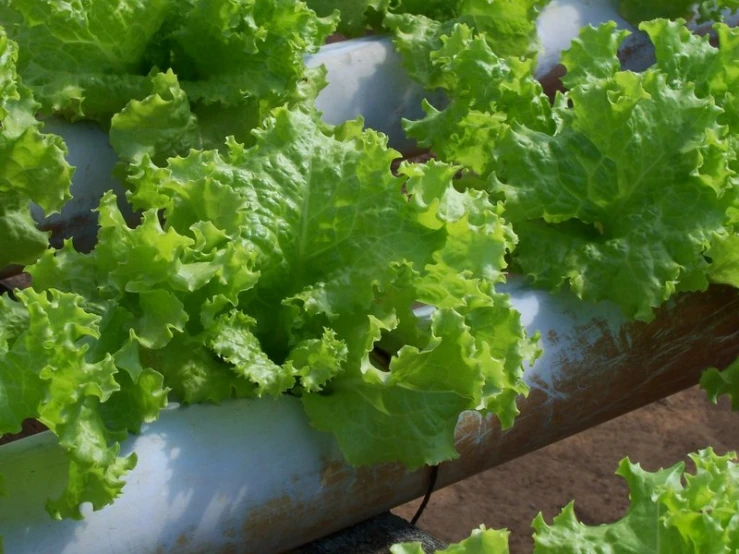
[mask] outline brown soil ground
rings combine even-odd
[[[434,493],[418,524],[425,531],[446,542],[456,542],[469,535],[470,531],[482,523],[489,528],[508,528],[511,532],[511,554],[532,554],[532,544],[530,523],[540,510],[548,522],[573,498],[576,502],[576,511],[580,519],[588,524],[605,523],[620,519],[628,505],[628,491],[622,480],[614,474],[620,460],[627,456],[650,471],[685,460],[688,453],[710,446],[722,454],[729,450],[739,450],[739,414],[731,412],[728,403],[723,401],[717,406],[710,405],[701,389],[693,388],[547,447]],[[394,510],[401,517],[411,518],[419,504],[418,500]]]

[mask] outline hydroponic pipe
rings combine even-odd
[[[195,406],[163,412],[161,419],[124,443],[124,453],[135,450],[140,458],[119,500],[95,514],[85,509],[85,521],[52,521],[42,508],[46,499],[59,493],[67,471],[61,451],[48,433],[0,447],[0,467],[6,476],[10,496],[0,500],[0,530],[9,553],[112,554],[281,552],[337,530],[424,494],[429,470],[408,473],[396,463],[356,469],[345,463],[332,436],[312,430],[297,398],[287,398],[235,401],[219,406]],[[625,323],[616,307],[606,304],[588,305],[570,296],[528,290],[515,278],[507,287],[529,330],[541,330],[544,355],[525,376],[533,391],[520,405],[521,413],[512,429],[502,432],[493,418],[466,412],[457,427],[457,446],[462,458],[440,466],[439,486],[447,485],[695,384],[701,371],[709,365],[725,366],[739,354],[739,296],[733,288],[715,287],[706,293],[685,295],[659,311],[653,323]]]

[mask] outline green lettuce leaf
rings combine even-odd
[[[719,397],[726,395],[730,398],[733,410],[739,410],[739,359],[738,359],[722,371],[716,368],[711,368],[705,371],[701,377],[700,386],[707,392],[708,396],[712,403],[716,404]]]
[[[722,21],[727,12],[735,13],[739,8],[739,0],[704,0],[698,4],[697,8],[698,14],[698,21],[707,22],[714,21]]]
[[[283,392],[293,388],[296,382],[295,373],[291,364],[279,365],[272,361],[262,349],[259,341],[253,332],[257,324],[256,320],[240,312],[232,312],[216,319],[215,324],[209,331],[212,336],[208,344],[211,350],[224,360],[234,366],[233,370],[257,384],[259,392],[277,396]],[[338,365],[337,360],[333,360],[334,364],[329,373]]]
[[[698,3],[694,0],[652,0],[648,1],[642,0],[620,0],[618,6],[619,12],[626,20],[635,25],[637,25],[643,21],[647,21],[659,18],[665,18],[672,19],[689,17],[692,7]]]
[[[151,94],[142,100],[131,100],[121,111],[112,117],[109,134],[111,144],[122,161],[124,171],[128,169],[128,163],[141,160],[145,154],[158,165],[164,165],[168,158],[186,154],[191,150],[218,149],[224,150],[226,136],[238,142],[250,145],[255,141],[251,132],[263,119],[272,103],[265,98],[256,98],[241,105],[226,107],[220,104],[205,105],[191,102],[176,75],[171,70],[166,73],[159,73],[151,77],[152,87]],[[308,71],[291,96],[283,98],[285,105],[310,104],[326,83],[326,69],[322,66],[318,69]],[[280,103],[275,96],[274,104]]]
[[[369,28],[377,24],[375,19],[381,19],[389,4],[389,0],[306,0],[307,5],[323,18],[339,12],[340,16],[337,31],[348,36],[360,36]]]
[[[130,100],[121,111],[112,117],[110,129],[111,143],[123,162],[138,161],[145,153],[161,166],[168,157],[187,154],[191,149],[199,150],[223,148],[226,137],[230,136],[240,143],[250,145],[255,140],[251,133],[274,106],[312,101],[326,84],[324,67],[306,71],[302,58],[303,54],[315,51],[333,27],[335,18],[320,19],[295,0],[277,2],[262,0],[247,9],[247,3],[231,4],[228,10],[220,10],[219,3],[200,2],[173,36],[185,41],[189,53],[195,67],[174,64],[180,78],[171,70],[150,75],[151,84],[148,97]],[[237,26],[240,17],[250,21],[249,33],[237,33],[228,26]],[[212,24],[201,28],[199,22],[208,19],[221,22],[225,30],[218,31]],[[219,52],[220,70],[211,62],[214,52]],[[194,75],[199,76],[198,81],[186,80]]]
[[[513,43],[519,39],[526,49],[532,32],[531,8],[542,9],[549,0],[523,1],[495,0],[399,0],[391,2],[387,0],[308,0],[306,4],[320,16],[329,16],[336,12],[340,13],[340,20],[337,30],[344,35],[353,36],[361,35],[368,31],[378,31],[382,29],[383,17],[400,15],[421,16],[421,18],[409,17],[406,22],[423,25],[428,21],[433,20],[435,24],[464,21],[492,35],[497,41]]]
[[[488,175],[494,166],[493,148],[506,128],[514,121],[541,132],[553,132],[555,128],[551,105],[538,82],[533,77],[533,60],[503,59],[495,54],[487,40],[465,25],[455,25],[448,36],[442,38],[442,45],[430,55],[430,60],[440,77],[434,85],[445,91],[450,99],[448,106],[440,112],[427,101],[423,102],[426,118],[415,122],[405,121],[404,126],[408,134],[422,145],[429,147],[444,160],[461,164],[480,175]]]
[[[655,43],[658,64],[641,74],[621,71],[616,52],[625,35],[612,24],[585,28],[561,58],[568,71],[564,81],[569,90],[550,107],[539,86],[532,82],[531,66],[503,60],[467,29],[458,26],[433,57],[453,100],[443,112],[426,105],[427,118],[406,125],[411,135],[434,148],[444,160],[462,163],[473,172],[466,177],[471,186],[487,188],[495,199],[505,200],[506,214],[520,239],[515,258],[516,266],[536,284],[556,291],[566,285],[580,297],[591,300],[610,300],[620,305],[627,316],[649,321],[653,310],[677,291],[704,289],[713,268],[704,255],[711,246],[719,252],[718,238],[731,233],[730,210],[735,209],[737,194],[737,106],[735,94],[738,76],[728,69],[736,57],[737,31],[719,25],[720,48],[715,48],[703,39],[691,36],[682,22],[657,21],[642,25]]]
[[[334,432],[348,461],[354,464],[367,464],[402,459],[411,469],[427,464],[433,465],[458,456],[454,448],[454,431],[459,413],[466,409],[472,409],[479,400],[484,378],[478,364],[469,363],[474,354],[474,339],[460,314],[448,309],[442,309],[434,313],[429,344],[423,349],[405,345],[392,360],[389,372],[383,373],[373,368],[365,375],[357,371],[336,379],[325,395],[305,395],[303,402],[314,426],[322,430]]]
[[[191,99],[206,104],[219,103],[226,107],[241,104],[244,96],[259,98],[262,102],[274,97],[283,98],[293,93],[304,72],[303,55],[317,51],[336,25],[336,16],[320,18],[302,2],[297,0],[232,0],[202,1],[188,0],[194,3],[177,30],[170,35],[186,61],[173,63],[172,67],[185,84],[185,89]]]
[[[509,218],[525,220],[527,228],[518,226],[521,242],[519,262],[524,270],[544,285],[557,288],[566,280],[574,291],[586,298],[614,300],[631,316],[650,320],[652,307],[662,304],[675,290],[705,288],[710,268],[702,256],[715,235],[725,234],[726,211],[736,200],[736,154],[733,128],[737,120],[730,90],[737,79],[723,65],[735,56],[736,33],[723,26],[719,50],[702,39],[691,38],[683,24],[658,21],[643,25],[655,44],[658,62],[655,67],[638,76],[613,70],[609,78],[607,59],[614,57],[622,32],[614,39],[603,30],[584,30],[580,42],[562,58],[567,67],[575,70],[566,80],[573,105],[559,112],[569,127],[542,142],[527,130],[512,129],[508,144],[517,146],[505,156],[507,160],[528,148],[533,155],[511,165],[537,167],[536,172],[560,171],[568,177],[553,187],[544,184],[537,193],[530,187],[517,188],[518,178],[504,184],[494,179],[492,188],[508,197]],[[547,247],[558,263],[545,267],[535,258]],[[685,218],[680,207],[689,196],[695,218]],[[566,163],[557,153],[563,149],[574,153]],[[564,207],[567,202],[581,202],[574,212]],[[533,203],[551,205],[552,211],[545,207],[538,212]],[[519,206],[524,212],[514,215]]]
[[[676,291],[685,276],[708,269],[702,255],[716,232],[722,231],[735,192],[725,184],[717,191],[701,181],[702,153],[716,130],[717,110],[707,101],[699,99],[688,89],[670,89],[661,74],[647,73],[643,75],[619,74],[608,87],[583,87],[569,91],[574,107],[562,111],[570,119],[572,126],[552,136],[514,126],[499,146],[498,167],[491,181],[491,192],[505,196],[507,209],[521,239],[517,261],[536,284],[556,289],[566,282],[577,295],[590,300],[609,299],[619,304],[627,315],[649,321],[652,311]],[[689,197],[692,208],[688,218],[682,208]],[[708,286],[704,275],[699,287]]]
[[[2,396],[0,433],[16,432],[24,418],[36,418],[57,435],[69,458],[69,479],[63,495],[47,505],[52,516],[80,518],[79,505],[90,501],[96,510],[112,502],[121,492],[124,476],[136,463],[135,455],[119,458],[119,442],[131,432],[139,432],[142,423],[154,420],[167,402],[167,393],[170,388],[184,400],[218,400],[235,396],[251,396],[252,387],[208,353],[199,357],[196,348],[183,348],[181,341],[190,317],[177,292],[205,284],[224,268],[216,262],[205,279],[183,262],[191,252],[191,240],[163,230],[155,212],[144,214],[141,226],[130,230],[118,210],[115,197],[109,193],[101,201],[99,242],[91,254],[78,254],[69,242],[55,253],[49,249],[29,270],[35,287],[19,293],[20,305],[6,301],[3,317],[3,340],[8,346],[1,356],[0,389],[6,392]],[[216,296],[241,282],[238,278],[228,285],[215,284],[206,292]],[[19,328],[28,319],[28,328],[19,334]],[[167,358],[151,353],[166,350]]]
[[[85,310],[85,300],[79,295],[55,290],[38,292],[28,289],[17,293],[19,304],[4,303],[4,319],[15,323],[14,335],[0,352],[0,434],[19,432],[23,419],[36,418],[56,435],[69,458],[68,483],[61,497],[48,503],[48,508],[53,517],[81,518],[79,505],[89,501],[96,510],[110,503],[120,492],[123,486],[122,475],[136,464],[135,454],[120,459],[118,441],[144,421],[151,421],[166,402],[166,392],[157,376],[122,374],[110,352],[101,357],[96,356],[90,344],[100,339],[105,318]],[[109,402],[119,406],[117,417],[112,411],[100,411],[100,405]]]
[[[162,375],[166,384],[171,390],[174,398],[186,404],[203,403],[219,403],[228,398],[248,398],[256,396],[254,384],[235,372],[226,364],[214,357],[214,353],[203,345],[203,338],[177,334],[165,347],[155,350],[143,350],[140,358]]]
[[[714,27],[721,47],[714,49],[706,39],[692,34],[680,23],[659,20],[643,24],[642,28],[647,32],[655,45],[658,66],[672,79],[676,86],[684,82],[695,82],[695,91],[699,97],[712,99],[723,111],[718,120],[723,127],[720,141],[712,139],[709,149],[704,150],[704,164],[712,167],[712,176],[701,176],[706,184],[720,190],[722,183],[728,181],[735,189],[739,184],[739,98],[736,93],[739,83],[739,75],[731,70],[739,56],[739,32],[720,23]],[[736,201],[728,210],[727,232],[717,234],[706,254],[710,260],[709,279],[714,282],[739,286],[737,233],[739,222],[739,205]],[[727,166],[718,154],[723,154],[728,160]]]
[[[111,192],[100,201],[98,243],[88,255],[75,252],[70,241],[57,251],[48,250],[29,270],[34,286],[15,303],[3,299],[0,321],[0,393],[0,433],[13,432],[24,418],[36,417],[57,434],[70,459],[69,486],[48,508],[57,517],[79,517],[79,504],[91,501],[96,509],[114,500],[136,458],[118,456],[119,441],[159,415],[168,393],[186,403],[288,393],[300,396],[315,427],[336,434],[348,460],[359,464],[393,459],[413,467],[454,458],[454,427],[461,411],[471,409],[494,412],[507,427],[516,415],[516,397],[527,392],[522,366],[536,356],[535,340],[526,337],[518,314],[493,286],[502,279],[506,255],[517,239],[502,218],[502,207],[491,204],[483,192],[458,192],[453,185],[455,167],[435,162],[424,165],[403,164],[395,177],[389,167],[398,154],[386,147],[386,138],[354,121],[335,128],[322,123],[316,110],[295,106],[276,109],[257,132],[250,148],[230,138],[221,150],[195,150],[157,165],[149,154],[169,148],[147,138],[122,138],[121,144],[154,144],[153,149],[131,150],[130,200],[142,213],[140,225],[129,229]],[[135,107],[156,112],[166,102],[178,103],[176,89],[164,88],[159,101]],[[412,308],[421,302],[437,308],[430,320],[418,318]],[[390,363],[378,362],[377,346],[384,350]],[[162,87],[176,84],[169,75],[161,76]],[[386,438],[404,436],[401,448]]]
[[[322,390],[330,380],[334,378],[346,361],[349,353],[345,342],[339,339],[335,331],[331,329],[325,329],[323,335],[319,338],[304,340],[292,349],[285,365],[291,369],[290,373],[299,377],[301,385],[306,392],[317,392]]]
[[[479,529],[475,529],[469,537],[458,543],[453,544],[442,550],[435,551],[435,554],[509,554],[508,541],[509,532],[504,530],[490,530],[481,525]],[[391,554],[425,554],[421,543],[401,543],[392,546],[390,550]]]
[[[137,165],[131,198],[137,208],[162,209],[169,228],[204,245],[242,239],[254,254],[253,271],[260,274],[254,289],[240,295],[237,306],[245,314],[217,316],[207,345],[257,386],[257,394],[279,394],[297,384],[307,392],[321,390],[320,394],[305,394],[302,400],[316,428],[336,433],[347,458],[356,464],[393,459],[415,466],[453,457],[453,428],[462,409],[490,408],[509,424],[515,414],[515,396],[527,391],[521,377],[521,364],[532,355],[516,313],[488,284],[501,279],[505,253],[515,239],[500,218],[499,209],[489,204],[481,193],[457,193],[451,184],[455,169],[441,164],[403,167],[396,178],[387,170],[396,153],[385,149],[385,138],[371,131],[360,132],[360,123],[351,122],[333,130],[320,123],[314,113],[296,108],[276,110],[250,150],[231,140],[226,153],[193,152],[186,158],[169,160],[167,167],[159,170],[144,158]],[[402,334],[398,348],[388,370],[375,367],[370,359],[375,343],[393,332]],[[431,325],[423,328],[410,308],[419,300],[441,308]],[[407,448],[400,450],[381,437],[407,432]],[[446,375],[447,366],[464,363],[456,376]],[[455,284],[458,296],[437,293]],[[402,193],[404,181],[414,200],[410,203]],[[207,231],[199,225],[205,220],[212,225]],[[433,441],[423,437],[431,432],[438,438]],[[421,410],[434,397],[434,406]]]
[[[613,523],[596,526],[587,526],[577,521],[572,502],[548,526],[540,514],[533,523],[536,554],[556,553],[561,554],[587,552],[610,552],[614,554],[720,554],[734,552],[739,546],[739,535],[736,530],[739,472],[733,453],[718,457],[710,448],[689,456],[696,467],[694,474],[685,473],[685,465],[681,462],[670,468],[651,473],[626,459],[621,463],[617,474],[623,477],[629,486],[631,506],[623,518]]]
[[[739,235],[735,233],[722,236],[714,240],[707,254],[711,260],[709,276],[712,282],[731,285],[735,287],[739,287]]]
[[[593,553],[624,554],[728,554],[736,551],[739,541],[737,530],[737,502],[739,498],[739,469],[734,452],[720,456],[710,448],[689,455],[696,470],[692,473],[686,472],[684,462],[652,473],[624,458],[616,473],[625,479],[629,488],[630,507],[621,519],[612,523],[593,526],[585,525],[577,520],[574,503],[568,504],[549,526],[540,513],[534,521],[534,554],[572,554]],[[481,526],[469,538],[436,553],[508,554],[508,531],[493,531]],[[392,554],[421,554],[425,551],[420,543],[395,544],[391,549]]]
[[[52,0],[4,0],[0,5],[0,19],[6,27],[9,35],[20,45],[19,72],[37,96],[46,112],[64,113],[72,117],[94,117],[115,113],[132,97],[140,97],[147,87],[146,78],[147,68],[142,67],[148,44],[165,22],[172,8],[173,0],[155,0],[149,3],[141,0],[87,1],[61,4]],[[185,3],[178,2],[180,8],[185,8]]]
[[[455,18],[458,14],[463,3],[457,0],[402,0],[390,2],[386,0],[307,0],[308,6],[320,16],[328,16],[335,12],[340,13],[340,20],[337,30],[344,35],[353,36],[360,36],[370,30],[378,31],[382,29],[383,18],[387,15],[388,11],[394,14],[404,14],[419,15],[441,21]]]
[[[149,366],[165,376],[165,385],[174,390],[180,400],[185,402],[209,400],[217,402],[233,396],[251,396],[251,387],[205,351],[200,316],[212,303],[234,301],[240,292],[252,287],[257,277],[250,268],[253,258],[240,252],[235,244],[228,245],[220,251],[203,254],[192,239],[181,235],[172,229],[163,230],[155,210],[144,212],[141,225],[133,229],[128,228],[116,204],[115,196],[108,192],[101,201],[100,209],[98,243],[91,254],[78,254],[69,243],[54,254],[50,252],[29,269],[35,290],[75,291],[84,296],[88,311],[105,313],[100,339],[92,346],[91,353],[97,357],[112,356],[136,383]]]
[[[634,25],[658,18],[666,18],[670,19],[681,18],[688,18],[696,11],[699,21],[716,21],[721,18],[723,10],[733,11],[739,9],[739,0],[707,0],[703,1],[689,0],[620,0],[618,5],[619,13],[628,21]]]
[[[73,170],[65,160],[67,149],[60,137],[40,132],[42,125],[36,118],[37,104],[34,100],[29,89],[22,83],[16,71],[18,47],[0,28],[0,237],[3,237],[0,252],[0,268],[10,264],[28,264],[36,260],[48,246],[48,234],[40,231],[31,217],[30,203],[34,202],[48,214],[60,211],[63,205],[71,196],[69,192]]]
[[[112,116],[127,107],[117,120],[117,143],[132,141],[138,130],[147,146],[158,145],[162,156],[180,145],[182,154],[196,144],[195,117],[200,121],[200,133],[220,144],[232,133],[242,140],[250,139],[249,133],[273,107],[301,96],[306,77],[302,55],[316,51],[335,26],[336,17],[319,18],[299,0],[92,0],[61,4],[52,0],[3,0],[0,4],[0,18],[8,27],[10,36],[20,44],[19,72],[41,101],[44,111],[62,114],[71,119],[96,119],[107,127]],[[142,149],[123,144],[123,156],[136,154]],[[179,78],[182,91],[175,83],[169,69]]]
[[[430,90],[442,86],[445,80],[441,69],[435,63],[433,57],[445,42],[445,37],[451,34],[455,26],[462,24],[479,33],[497,55],[510,57],[529,56],[534,53],[536,45],[536,20],[539,12],[549,0],[462,0],[456,3],[420,2],[401,2],[397,13],[387,14],[383,24],[393,33],[395,47],[401,55],[409,75]]]
[[[142,100],[131,100],[121,111],[112,117],[109,136],[111,145],[122,160],[138,160],[147,155],[161,165],[166,159],[194,148],[201,149],[203,140],[198,125],[198,118],[192,113],[187,95],[181,90],[177,77],[171,72],[156,74],[152,79],[153,93]]]

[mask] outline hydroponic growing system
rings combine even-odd
[[[45,132],[63,138],[74,174],[71,195],[60,212],[49,217],[34,203],[33,218],[58,241],[73,236],[75,248],[0,256],[6,277],[27,264],[35,291],[17,293],[24,310],[6,294],[0,314],[0,433],[17,432],[23,419],[38,418],[51,430],[0,446],[0,469],[7,495],[0,498],[0,533],[7,553],[283,552],[424,495],[432,466],[438,465],[437,487],[445,486],[698,383],[707,368],[728,368],[739,355],[739,261],[736,246],[739,117],[739,34],[728,31],[738,21],[727,10],[722,28],[696,22],[694,44],[681,24],[649,23],[648,37],[621,16],[639,3],[586,0],[460,2],[457,26],[400,12],[388,17],[387,33],[336,42],[307,55],[293,89],[267,92],[252,77],[217,73],[241,33],[250,36],[259,71],[283,75],[291,51],[309,51],[307,36],[326,36],[336,24],[288,0],[256,2],[182,0],[200,19],[159,17],[170,0],[151,1],[147,19],[126,31],[141,38],[158,24],[172,32],[153,35],[176,62],[211,49],[191,76],[183,70],[110,83],[84,72],[65,81],[64,56],[48,64],[23,50],[65,44],[83,51],[89,38],[46,22],[45,9],[61,20],[106,28],[147,2],[124,1],[108,15],[103,0],[73,3],[4,1],[0,9],[3,38],[3,130],[0,212],[9,222],[13,186],[49,211],[63,206],[31,181],[61,179],[64,163],[49,150],[38,160],[26,135],[36,125],[17,115],[31,102],[17,87],[7,61],[16,55],[19,75],[41,102]],[[496,42],[476,35],[484,20],[539,6],[536,70],[525,64],[526,51],[493,53]],[[346,123],[359,115],[404,155],[428,146],[442,161],[401,165],[393,178],[383,138]],[[711,372],[703,383],[713,395],[735,390],[733,373]],[[1,222],[0,248],[10,245],[24,224]],[[124,57],[124,38],[111,37],[100,59]],[[225,24],[223,43],[208,42],[208,16]],[[623,42],[612,26],[594,27],[569,47],[583,28],[609,21],[635,33]],[[649,207],[639,211],[637,188],[650,178]],[[85,383],[63,375],[69,361],[80,373],[100,375]],[[380,17],[382,2],[358,2],[371,21]],[[32,378],[51,383],[36,396],[24,396]],[[282,34],[272,55],[259,51],[271,33]],[[355,30],[357,11],[348,11],[339,30]],[[283,17],[295,34],[259,22]],[[165,287],[155,273],[177,263]],[[229,96],[232,91],[258,101],[245,107]],[[668,181],[684,174],[688,187],[672,190]],[[540,552],[570,552],[543,539]],[[430,16],[448,10],[445,3],[428,2]],[[227,152],[207,153],[235,133]],[[372,234],[384,220],[402,230]],[[139,236],[121,222],[136,222],[145,211]],[[309,113],[314,97],[326,129]],[[520,253],[503,283],[509,252]],[[154,67],[159,53],[137,53]],[[69,415],[99,408],[100,418]],[[327,68],[325,89],[318,87],[320,66]],[[622,169],[619,156],[629,158],[637,170]],[[382,188],[397,190],[397,199],[384,200]],[[349,216],[340,210],[354,202],[360,207]],[[293,211],[300,230],[292,246]],[[300,288],[272,284],[303,279]],[[123,109],[107,106],[120,93]],[[257,133],[238,137],[239,124]],[[331,197],[323,207],[310,194]],[[295,192],[303,178],[310,193]],[[421,46],[437,39],[437,52]],[[220,365],[237,368],[225,378]]]

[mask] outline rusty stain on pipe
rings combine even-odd
[[[695,385],[707,366],[725,367],[739,356],[739,293],[730,287],[714,286],[704,293],[679,296],[673,306],[660,309],[653,323],[631,322],[622,327],[617,336],[605,330],[598,341],[588,346],[585,356],[561,359],[563,377],[557,384],[557,388],[568,393],[564,398],[554,400],[541,390],[533,389],[531,395],[519,403],[521,414],[510,430],[501,431],[497,421],[468,413],[461,419],[457,429],[457,447],[461,454],[460,460],[442,465],[439,477],[440,486],[445,486],[472,474],[505,462]]]

